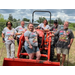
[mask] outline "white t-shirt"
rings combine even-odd
[[[44,24],[42,23],[38,25],[45,30],[48,29],[50,29],[50,26],[48,25],[47,24],[44,28]]]

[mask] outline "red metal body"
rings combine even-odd
[[[24,34],[20,37],[19,41],[19,45],[18,49],[17,56],[19,59],[21,49],[24,42],[25,41]]]
[[[21,53],[21,49],[23,44],[25,40],[24,36],[23,34],[20,38],[18,50],[17,55],[18,58],[13,59],[7,58],[4,59],[3,66],[59,66],[60,64],[60,62],[52,62],[48,61],[50,60],[50,56],[51,42],[51,37],[47,38],[48,36],[48,35],[52,34],[50,33],[46,35],[46,40],[44,40],[44,34],[42,30],[37,29],[37,33],[38,32],[40,37],[42,37],[42,41],[41,39],[42,43],[41,44],[42,48],[40,48],[40,52],[41,51],[44,49],[44,50],[48,50],[48,55],[44,54],[41,54],[41,57],[47,57],[47,60],[45,61],[41,60],[37,60],[31,59],[33,60],[28,59],[24,59],[20,58],[20,54],[21,55],[29,56],[28,55],[27,53]],[[44,47],[44,43],[46,46],[48,43],[48,47]]]
[[[35,60],[23,59],[18,58],[12,59],[8,58],[4,58],[4,61],[3,66],[59,66],[61,64],[58,62],[52,62],[39,60]]]

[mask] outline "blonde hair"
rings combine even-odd
[[[33,23],[29,23],[27,26],[27,30],[30,31],[29,29],[29,25],[32,24],[33,25],[33,29],[34,31],[34,27]]]

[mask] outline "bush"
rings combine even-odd
[[[69,25],[69,29],[74,30],[75,30],[75,23],[70,23]]]
[[[69,27],[74,27],[75,29],[75,23],[71,23],[70,22]]]
[[[0,36],[1,36],[2,31],[6,25],[6,23],[4,22],[0,22]]]

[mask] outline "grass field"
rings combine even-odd
[[[69,66],[74,66],[75,64],[75,38],[74,40],[70,50],[69,57]],[[3,47],[2,38],[0,36],[0,65],[1,67],[3,63],[3,59],[6,57],[7,57],[6,49],[4,45]],[[15,57],[18,57],[16,56],[17,54],[18,47],[16,41],[15,42]],[[67,66],[67,58],[66,56],[66,60],[64,65]],[[73,31],[74,35],[75,37],[75,31]],[[2,52],[2,57],[1,54],[1,50]],[[56,52],[55,55],[56,57]],[[55,49],[55,51],[56,51],[56,50]],[[62,59],[62,58],[61,57],[61,59]]]

